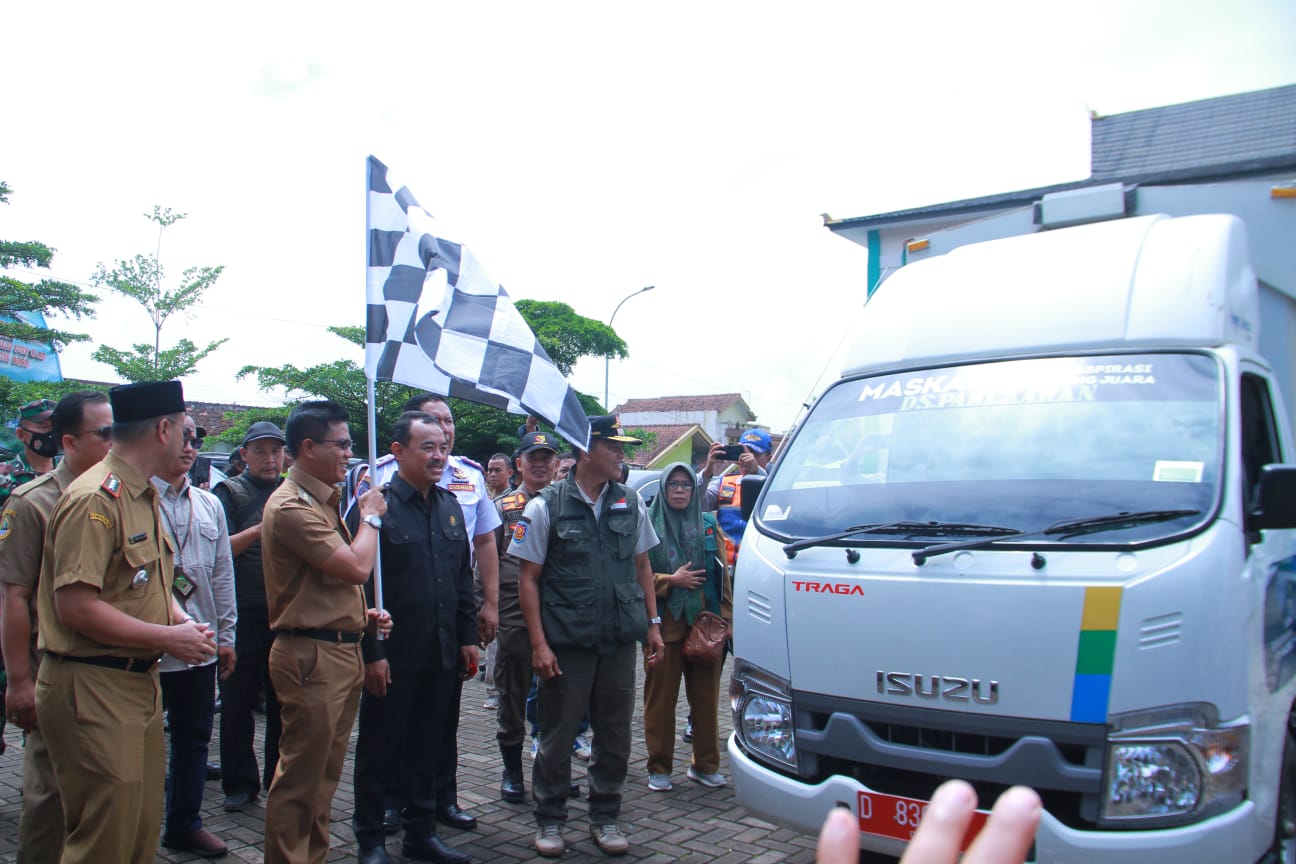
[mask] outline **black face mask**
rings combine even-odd
[[[55,457],[58,453],[58,444],[53,431],[45,433],[29,432],[30,436],[27,446],[36,454],[43,457]]]

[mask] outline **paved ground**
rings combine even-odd
[[[682,742],[676,752],[675,789],[668,793],[650,793],[646,787],[646,761],[640,716],[635,717],[635,744],[621,822],[631,842],[631,853],[623,861],[654,862],[674,861],[767,864],[774,862],[813,862],[813,840],[755,818],[733,802],[732,788],[712,790],[687,780],[688,749]],[[465,686],[460,734],[460,805],[479,817],[479,828],[472,833],[441,827],[442,837],[483,863],[539,860],[531,848],[534,826],[529,806],[505,804],[498,799],[499,759],[494,740],[493,713],[482,708],[486,685],[476,680]],[[231,854],[222,861],[260,862],[263,812],[259,805],[242,814],[224,813],[219,782],[206,784],[205,826],[231,845]],[[4,735],[9,750],[0,757],[0,864],[15,861],[17,823],[21,805],[21,741],[12,727]],[[355,861],[356,848],[350,827],[352,766],[350,757],[333,806],[333,845],[328,861]],[[568,862],[608,861],[588,838],[584,800],[573,802],[566,834],[568,849],[562,860]],[[158,862],[189,862],[203,859],[159,849]],[[721,705],[721,737],[729,735],[728,711]],[[399,861],[399,839],[392,837],[388,850]],[[583,762],[573,760],[577,779],[583,780]],[[681,698],[679,729],[688,709]],[[729,776],[727,756],[722,755],[721,772]],[[530,789],[530,757],[523,757]]]

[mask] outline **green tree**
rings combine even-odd
[[[39,312],[45,315],[55,312],[75,318],[93,317],[92,304],[100,299],[69,283],[46,279],[31,284],[0,274],[0,325],[0,337],[52,344],[56,350],[71,342],[89,340],[89,335],[30,324],[22,318],[22,314]],[[37,241],[0,241],[0,271],[15,266],[49,268],[55,250]],[[6,183],[0,181],[0,203],[7,203],[12,190]]]
[[[166,228],[188,216],[155,206],[152,214],[144,217],[159,225],[157,250],[152,256],[136,255],[131,261],[119,260],[111,271],[100,264],[93,278],[94,282],[139,303],[148,313],[155,328],[154,344],[138,343],[125,350],[102,345],[93,353],[92,358],[113,367],[119,376],[129,381],[164,380],[182,377],[193,372],[198,363],[228,340],[223,338],[209,343],[202,349],[186,338],[179,339],[174,347],[162,350],[160,330],[173,314],[187,312],[200,301],[203,295],[219,278],[224,267],[189,267],[183,273],[180,285],[171,291],[162,288],[163,270],[160,257],[162,235]]]
[[[331,399],[347,408],[357,455],[367,455],[367,416],[364,368],[351,360],[340,360],[303,369],[290,364],[276,367],[245,366],[238,374],[240,378],[254,374],[262,390],[283,386],[292,400]],[[608,326],[576,314],[568,304],[519,300],[515,304],[555,364],[567,376],[580,356],[626,356],[626,345]],[[495,452],[510,452],[516,447],[522,418],[494,408],[458,399],[449,400],[456,427],[456,452],[482,462]],[[375,382],[378,454],[389,452],[392,428],[403,405],[417,389],[385,381]],[[333,326],[329,331],[359,347],[364,347],[365,332],[361,326]],[[582,405],[588,414],[600,414],[603,409],[595,398],[578,393]],[[230,416],[244,430],[253,411]],[[226,435],[243,435],[233,429]]]
[[[289,364],[275,367],[245,366],[238,373],[237,378],[254,375],[261,390],[284,388],[293,402],[315,399],[328,399],[343,405],[350,417],[349,425],[357,455],[367,455],[368,428],[367,419],[366,383],[363,367],[350,360],[339,360],[304,368]],[[377,404],[376,417],[379,441],[379,453],[387,452],[390,442],[390,431],[399,415],[402,404],[416,391],[412,388],[386,381],[377,381],[375,385]],[[233,441],[236,433],[240,442],[248,425],[256,419],[273,419],[259,416],[253,419],[254,410],[230,415],[235,425],[220,437]],[[331,332],[361,347],[365,341],[363,328],[334,326],[327,329]],[[282,416],[286,421],[286,407]]]
[[[568,304],[554,301],[523,300],[515,300],[515,306],[531,327],[537,338],[555,364],[565,377],[570,376],[577,361],[582,357],[606,357],[625,358],[628,352],[626,344],[608,325],[579,315]]]

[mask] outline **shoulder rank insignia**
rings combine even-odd
[[[11,518],[15,515],[15,511],[11,509],[6,508],[0,518],[0,540],[7,538],[11,532],[12,528]]]
[[[309,504],[313,504],[314,500],[310,494],[304,489],[299,489],[297,496],[298,499]]]
[[[119,499],[120,495],[121,479],[111,472],[106,475],[101,485],[101,489],[115,499]]]
[[[501,509],[505,511],[512,511],[524,509],[527,502],[526,498],[520,493],[513,493],[500,498]]]

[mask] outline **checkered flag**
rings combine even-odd
[[[366,375],[372,380],[388,380],[520,413],[532,414],[547,419],[564,438],[585,449],[588,445],[589,422],[576,394],[548,356],[502,286],[490,279],[467,247],[436,236],[432,218],[418,203],[408,189],[392,181],[386,166],[371,156],[368,160],[368,263],[366,339]]]

